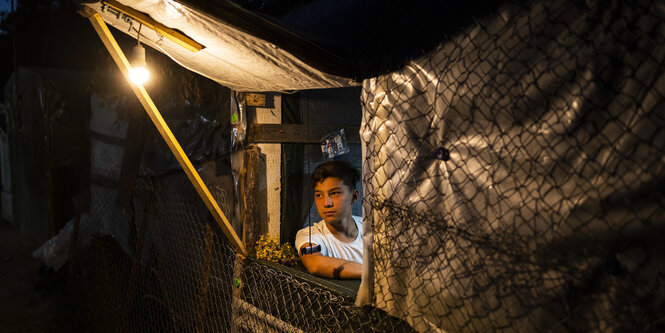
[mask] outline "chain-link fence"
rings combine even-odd
[[[449,332],[532,331],[636,332],[665,330],[665,262],[662,238],[665,230],[665,98],[665,8],[662,3],[650,1],[534,1],[508,5],[441,44],[432,54],[411,62],[400,71],[364,81],[362,98],[364,114],[361,130],[365,158],[363,166],[366,259],[370,274],[364,283],[370,297],[362,300],[408,321],[418,331],[444,330]]]
[[[115,189],[93,184],[90,198],[91,212],[82,216],[80,226],[88,230],[83,234],[95,236],[81,238],[70,266],[70,293],[76,311],[73,318],[81,330],[97,331],[124,331],[295,332],[385,331],[410,332],[411,328],[405,323],[376,308],[355,306],[353,297],[317,285],[289,273],[285,268],[239,256],[217,226],[183,172],[170,175],[145,179],[137,185],[131,212],[123,213],[116,206]],[[230,213],[231,196],[220,186],[211,186],[210,190],[224,212]]]

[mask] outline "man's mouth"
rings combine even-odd
[[[327,211],[325,212],[324,213],[325,216],[330,216],[334,215],[334,211]]]

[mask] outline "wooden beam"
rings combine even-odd
[[[192,52],[197,52],[205,48],[204,46],[187,36],[156,21],[149,16],[130,7],[124,5],[114,0],[104,0],[101,5],[111,8],[120,13],[125,14],[161,35]],[[104,9],[102,6],[102,12]]]
[[[243,158],[241,175],[239,184],[240,186],[241,199],[239,201],[241,209],[241,215],[243,234],[243,241],[250,253],[254,253],[255,245],[259,238],[261,231],[261,224],[259,200],[259,180],[260,152],[257,146],[252,145],[243,150]]]
[[[322,138],[330,132],[344,128],[347,143],[356,143],[360,142],[359,133],[359,127],[326,125],[312,125],[308,126],[299,124],[267,124],[256,123],[249,124],[248,139],[248,143],[309,143],[318,144]]]
[[[129,78],[130,64],[101,17],[97,12],[88,17],[99,36],[144,108],[171,150],[208,209],[228,239],[237,249],[240,254],[247,256],[246,248],[234,230],[217,203],[214,199],[198,173],[176,139],[147,92],[143,86],[133,83]]]

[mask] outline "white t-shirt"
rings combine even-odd
[[[358,230],[358,235],[354,241],[350,243],[344,243],[337,239],[329,230],[324,219],[312,225],[311,230],[311,243],[321,245],[321,254],[325,256],[338,258],[356,262],[362,264],[363,253],[362,230],[362,218],[354,215],[353,218],[356,223]],[[309,242],[309,228],[306,227],[298,231],[295,241],[295,246],[299,253],[302,246]]]

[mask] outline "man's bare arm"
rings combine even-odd
[[[301,255],[302,262],[310,274],[322,277],[341,279],[360,279],[362,272],[362,265],[358,263],[342,259],[324,256],[320,253],[313,253],[315,254]],[[307,244],[303,246],[304,248]]]

